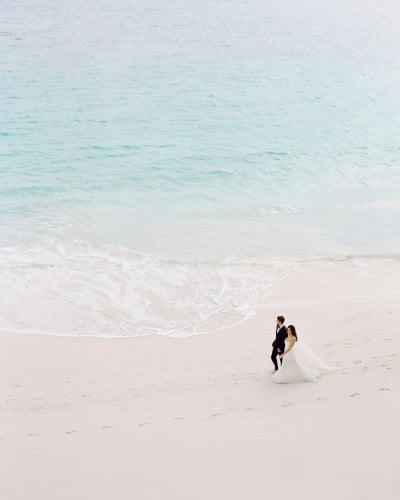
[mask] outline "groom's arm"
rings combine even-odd
[[[278,332],[277,338],[275,343],[278,345],[278,350],[279,352],[283,352],[285,350],[285,346],[286,332],[281,330],[281,331]]]

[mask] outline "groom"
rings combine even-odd
[[[284,352],[285,348],[285,340],[287,336],[287,330],[285,324],[284,326],[285,318],[282,316],[278,316],[276,320],[276,336],[274,342],[272,343],[273,351],[272,349],[271,359],[274,364],[275,370],[273,371],[277,371],[278,369],[277,357]],[[281,362],[282,365],[282,359]]]

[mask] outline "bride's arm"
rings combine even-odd
[[[282,353],[280,357],[282,357],[286,355],[293,347],[295,342],[294,338],[293,340],[289,341],[289,347]]]

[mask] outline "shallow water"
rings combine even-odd
[[[397,256],[400,242],[400,127],[399,6],[395,1],[370,2],[264,1],[239,1],[221,2],[145,1],[51,2],[42,0],[29,8],[24,1],[3,1],[0,24],[1,66],[0,89],[0,275],[7,294],[0,298],[1,329],[65,334],[126,335],[190,332],[200,320],[221,311],[243,316],[250,313],[252,300],[305,261],[354,255]]]

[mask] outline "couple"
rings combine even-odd
[[[274,383],[293,383],[307,381],[316,381],[329,367],[308,348],[304,342],[298,340],[296,329],[294,325],[285,326],[285,318],[279,315],[276,320],[276,338],[272,344],[273,350],[272,349],[271,359],[274,364],[274,368],[272,379]],[[278,366],[278,357],[280,361],[280,366]]]

